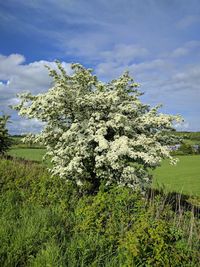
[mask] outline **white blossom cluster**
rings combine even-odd
[[[137,89],[138,85],[133,80],[127,73],[109,83],[102,83],[92,74],[92,70],[86,69],[81,64],[72,64],[73,74],[69,76],[64,70],[61,64],[57,61],[58,71],[49,69],[50,74],[54,79],[54,86],[45,93],[34,96],[29,93],[20,95],[21,103],[15,107],[19,112],[20,115],[29,118],[35,118],[46,123],[40,135],[26,137],[30,140],[41,143],[47,147],[47,155],[50,156],[53,164],[52,173],[75,183],[79,186],[88,185],[98,187],[102,181],[108,185],[114,183],[129,186],[135,189],[144,189],[151,181],[149,174],[149,170],[158,166],[163,158],[169,158],[174,162],[169,152],[168,145],[173,143],[173,138],[167,134],[172,128],[174,121],[179,117],[168,115],[158,113],[159,106],[152,108],[148,105],[143,104],[139,98],[141,94]]]

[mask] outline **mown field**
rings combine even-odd
[[[11,156],[24,159],[35,161],[39,161],[41,162],[43,161],[43,157],[45,153],[46,150],[43,148],[13,148],[7,153]]]
[[[170,165],[169,161],[167,160],[163,161],[162,165],[156,169],[153,173],[154,177],[153,184],[154,187],[162,187],[166,190],[171,192],[172,191],[180,192],[184,194],[195,195],[196,195],[200,196],[200,155],[188,155],[186,156],[182,156],[176,157],[180,160],[179,161],[176,165]]]
[[[45,153],[45,149],[41,148],[13,148],[7,153],[10,155],[14,157],[22,158],[25,159],[35,161],[39,161],[41,162]]]

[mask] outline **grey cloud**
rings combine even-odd
[[[118,44],[114,46],[112,50],[103,51],[101,54],[102,59],[109,62],[109,61],[113,61],[118,63],[119,64],[128,64],[139,58],[143,58],[148,55],[148,50],[145,48],[138,45],[136,45]]]
[[[199,56],[200,55],[199,50],[200,52],[200,41],[192,40],[194,41],[191,41],[187,42],[180,47],[179,47],[174,50],[169,54],[167,55],[173,58],[177,58],[186,56],[192,53],[194,53]]]
[[[189,52],[187,48],[181,47],[176,49],[172,52],[172,57],[176,57],[174,58],[187,55]]]

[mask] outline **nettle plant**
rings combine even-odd
[[[152,180],[149,174],[149,169],[153,169],[158,166],[163,158],[170,158],[173,163],[174,161],[169,152],[168,145],[173,143],[176,137],[171,136],[167,133],[172,130],[174,121],[180,117],[158,113],[159,106],[151,108],[150,106],[142,103],[139,98],[142,94],[137,89],[139,85],[132,80],[127,71],[120,77],[108,83],[101,83],[93,73],[91,69],[87,69],[79,64],[72,64],[71,67],[74,74],[68,75],[64,69],[61,63],[57,62],[57,70],[48,68],[50,75],[54,80],[54,85],[46,93],[35,95],[28,93],[20,94],[21,101],[19,105],[15,107],[19,112],[20,115],[31,119],[35,118],[40,121],[45,122],[44,127],[40,134],[36,135],[31,135],[27,137],[28,141],[40,142],[47,147],[47,155],[50,156],[53,166],[51,170],[53,174],[74,182],[77,186],[85,187],[93,191],[97,190],[102,182],[106,185],[117,184],[131,187],[136,190],[140,189],[144,190]]]

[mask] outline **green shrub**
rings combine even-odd
[[[190,144],[187,144],[183,143],[180,148],[180,151],[184,152],[182,153],[185,154],[194,154],[194,150]]]
[[[6,127],[7,121],[8,123],[9,116],[8,116],[2,115],[4,116],[0,116],[0,154],[4,154],[9,148],[11,145],[11,139],[8,133],[8,129]]]
[[[62,179],[59,179],[50,175],[46,168],[39,164],[26,161],[24,161],[0,159],[0,193],[4,195],[4,192],[9,191],[18,190],[21,194],[26,202],[32,203],[36,202],[41,205],[46,206],[57,204],[61,204],[66,206],[67,208],[71,207],[70,201],[73,201],[73,197],[70,196],[76,193],[71,184]]]

